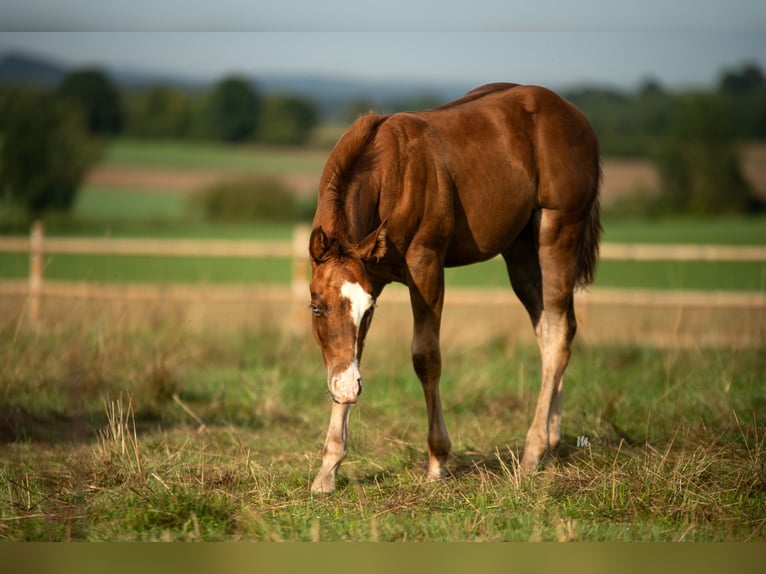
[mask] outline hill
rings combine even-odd
[[[20,53],[9,52],[0,57],[0,84],[47,85],[56,84],[67,72],[67,67],[50,59]]]

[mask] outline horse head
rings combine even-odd
[[[378,261],[384,256],[386,249],[386,221],[359,243],[352,243],[344,239],[328,235],[321,226],[315,228],[310,235],[309,249],[312,267],[312,277],[310,285],[313,334],[320,347],[327,370],[327,384],[333,400],[341,404],[351,404],[356,402],[362,390],[362,380],[359,367],[365,339],[374,311],[376,298],[380,292],[380,287],[376,288],[367,271],[368,265]]]

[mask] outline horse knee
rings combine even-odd
[[[441,368],[441,360],[439,350],[435,351],[417,351],[412,353],[412,362],[415,372],[422,384],[427,385],[436,379],[438,381]]]

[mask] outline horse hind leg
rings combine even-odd
[[[560,441],[563,382],[564,374],[571,352],[571,345],[576,329],[573,301],[573,292],[576,278],[578,237],[582,229],[582,222],[567,222],[565,216],[556,211],[542,210],[538,225],[531,226],[504,255],[512,285],[530,315],[540,349],[542,366],[541,387],[532,423],[528,431],[521,466],[524,471],[534,470],[547,452],[555,451]]]

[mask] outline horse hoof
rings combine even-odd
[[[438,467],[430,467],[427,476],[427,480],[430,482],[435,482],[443,480],[446,476],[446,472],[443,466],[439,465]]]
[[[520,473],[529,475],[537,471],[540,466],[543,457],[523,457],[521,461],[518,466]]]
[[[310,491],[311,491],[311,494],[316,494],[320,495],[325,494],[329,494],[335,491],[336,488],[335,481],[327,477],[321,478],[317,477],[312,484]]]

